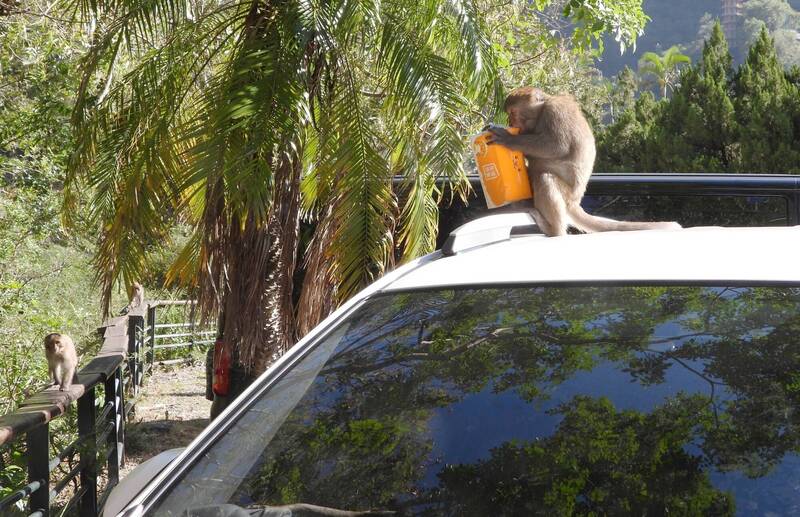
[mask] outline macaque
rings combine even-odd
[[[144,302],[144,290],[142,285],[138,282],[134,282],[131,287],[131,295],[129,304],[124,308],[122,310],[120,314],[127,314],[131,310],[142,305]]]
[[[46,357],[48,364],[49,375],[53,381],[52,385],[59,384],[59,391],[69,391],[76,371],[78,361],[75,346],[72,339],[67,334],[51,333],[45,337],[44,341]]]
[[[548,236],[566,235],[569,223],[584,232],[620,231],[644,229],[672,229],[681,228],[676,222],[625,222],[594,216],[585,212],[580,204],[593,168],[596,152],[595,142],[591,128],[576,101],[569,95],[551,96],[536,88],[524,87],[512,91],[506,99],[504,107],[509,119],[509,125],[519,129],[519,135],[512,135],[502,127],[490,126],[490,142],[521,152],[526,156],[529,177],[533,190],[534,207],[531,213],[540,229]]]

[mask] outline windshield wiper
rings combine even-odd
[[[363,517],[396,515],[395,511],[381,510],[351,511],[303,503],[296,503],[291,505],[273,506],[264,506],[245,508],[231,504],[214,505],[187,509],[184,517]]]

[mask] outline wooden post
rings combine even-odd
[[[156,323],[156,307],[156,305],[148,306],[148,313],[147,320],[148,318],[149,336],[150,340],[149,341],[149,355],[150,371],[154,366],[155,345],[156,329],[155,327]]]
[[[49,422],[32,429],[26,433],[28,476],[28,482],[40,482],[39,488],[30,495],[29,502],[30,513],[40,512],[43,517],[49,516],[49,437]]]
[[[113,425],[113,431],[108,435],[107,444],[109,451],[107,463],[108,481],[108,488],[117,484],[119,480],[119,469],[122,462],[122,458],[124,443],[124,436],[122,428],[124,424],[124,419],[121,413],[121,398],[119,395],[120,387],[119,376],[120,369],[119,368],[104,382],[105,400],[106,405],[111,404],[114,410],[109,413],[108,421]]]
[[[80,450],[80,484],[84,492],[80,499],[79,506],[79,517],[96,517],[98,512],[97,503],[97,456],[95,432],[96,411],[95,402],[95,388],[91,387],[77,400],[78,410],[78,425],[79,439],[83,440]]]
[[[131,394],[135,397],[138,393],[142,378],[141,344],[143,336],[144,324],[144,318],[139,315],[128,315],[128,359],[129,371],[131,378]]]

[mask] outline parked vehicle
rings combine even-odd
[[[791,175],[739,174],[671,174],[667,173],[647,174],[618,174],[594,173],[591,178],[582,204],[587,211],[596,215],[622,220],[679,221],[684,227],[707,226],[743,227],[760,226],[783,226],[800,224],[800,176]],[[473,192],[465,201],[456,196],[440,203],[437,248],[441,248],[450,232],[470,221],[492,214],[526,211],[531,206],[528,199],[489,211],[478,175],[469,177]],[[224,396],[214,392],[208,376],[206,389],[209,400],[213,400],[211,413],[213,418],[254,380],[241,368],[231,367],[229,392]],[[395,179],[400,185],[405,179],[399,177]],[[210,371],[211,364],[209,355],[208,366]]]
[[[324,321],[255,382],[174,460],[139,467],[138,481],[123,480],[108,500],[106,516],[126,505],[124,516],[410,515],[657,514],[792,514],[800,511],[800,405],[800,227],[740,228],[701,228],[543,237],[525,212],[480,218],[451,233],[441,250],[395,270],[360,293]]]

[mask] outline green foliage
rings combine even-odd
[[[611,172],[640,172],[645,170],[650,159],[648,144],[648,139],[653,127],[657,105],[655,98],[651,92],[645,92],[637,99],[632,107],[621,113],[613,123],[596,134],[598,153],[596,169]]]
[[[798,142],[800,91],[792,81],[796,72],[784,70],[778,59],[772,40],[764,29],[749,51],[746,61],[735,71],[732,65],[732,58],[720,26],[716,24],[704,46],[701,59],[697,64],[684,70],[671,98],[662,100],[649,110],[635,109],[622,115],[598,135],[598,169],[617,171],[720,172],[800,172],[800,146]]]
[[[70,130],[68,122],[77,81],[74,73],[81,51],[79,34],[44,18],[19,16],[3,18],[0,28],[0,122],[0,173],[7,182],[35,187],[45,192],[53,181],[63,181],[63,164],[70,151]],[[30,2],[33,7],[38,2]]]
[[[486,21],[509,12],[509,7],[475,2],[338,0],[334,2],[202,3],[190,12],[173,0],[81,5],[85,19],[97,19],[100,27],[86,57],[73,121],[77,131],[76,151],[71,162],[65,211],[68,216],[76,194],[88,190],[90,221],[99,228],[99,244],[93,260],[107,309],[114,286],[140,280],[153,261],[148,249],[135,244],[164,242],[176,221],[188,222],[192,232],[168,277],[197,292],[206,315],[225,307],[225,335],[240,350],[243,363],[261,369],[295,338],[295,321],[319,320],[312,306],[344,300],[392,265],[396,255],[405,261],[433,248],[438,204],[445,193],[434,187],[436,179],[446,179],[448,194],[462,195],[469,189],[463,166],[466,138],[496,114],[504,90],[498,69],[517,65],[515,51],[534,61],[537,52],[551,53],[545,60],[514,78],[547,78],[560,69],[560,82],[572,84],[575,69],[588,85],[587,62],[603,33],[612,33],[622,47],[632,44],[646,22],[639,0],[514,2],[510,11],[526,13],[523,21],[496,25],[491,34]],[[551,51],[566,44],[539,19],[554,10],[573,25],[569,51]],[[302,249],[297,233],[300,220],[319,223],[308,249]],[[537,36],[507,54],[501,47],[519,34]],[[305,266],[303,286],[294,286],[296,265]],[[291,305],[295,290],[310,302],[297,309]],[[396,192],[392,176],[405,178]]]
[[[27,481],[27,463],[24,456],[24,450],[21,445],[17,444],[3,448],[5,449],[0,452],[0,458],[2,462],[0,465],[0,498],[5,498],[19,487],[24,486]]]
[[[639,62],[639,74],[646,79],[650,78],[655,81],[663,98],[667,97],[668,91],[674,90],[676,81],[679,76],[680,66],[690,64],[692,59],[681,53],[679,46],[672,46],[659,55],[653,52],[645,52]]]
[[[788,82],[776,53],[773,42],[766,30],[762,29],[756,41],[751,47],[745,62],[739,69],[735,79],[736,113],[741,135],[741,161],[739,168],[744,171],[761,169],[800,172],[800,134],[795,133],[795,123],[797,99],[800,95],[800,90]]]
[[[0,357],[0,414],[9,411],[25,396],[44,386],[47,377],[42,338],[50,332],[63,331],[72,336],[84,358],[96,351],[97,340],[93,331],[98,323],[96,294],[92,288],[92,277],[87,254],[64,240],[57,228],[58,198],[54,195],[44,197],[36,196],[22,190],[0,189],[0,270],[0,346],[4,352]]]
[[[3,18],[0,28],[0,350],[0,414],[10,411],[26,396],[42,387],[47,379],[42,339],[48,332],[65,331],[73,337],[83,358],[92,355],[98,343],[93,330],[98,325],[97,300],[93,287],[85,228],[78,224],[73,234],[66,234],[59,225],[60,189],[64,179],[65,163],[71,149],[69,117],[77,81],[74,71],[81,52],[81,40],[78,33],[46,17],[18,15]],[[32,11],[40,7],[36,1],[28,5]]]
[[[48,17],[32,15],[15,15],[0,18],[0,351],[0,414],[12,411],[25,398],[43,388],[49,382],[43,344],[44,336],[52,332],[66,332],[75,339],[81,365],[96,353],[99,343],[95,330],[99,322],[98,299],[92,280],[89,233],[78,214],[74,233],[67,234],[59,224],[60,199],[66,161],[72,148],[69,119],[78,78],[74,72],[83,49],[80,34],[71,27]],[[24,439],[0,448],[0,498],[25,484],[27,478]],[[68,414],[51,424],[52,455],[75,437],[75,414]],[[43,8],[39,1],[25,3],[30,12],[37,12]]]
[[[636,75],[630,67],[625,67],[617,76],[611,92],[611,114],[613,119],[614,112],[618,113],[622,113],[630,109],[634,106],[638,89],[638,83]]]
[[[711,36],[705,46],[700,63],[682,75],[680,87],[661,112],[661,116],[654,126],[654,131],[651,135],[651,162],[654,170],[667,170],[672,166],[676,172],[704,171],[713,172],[729,172],[734,164],[729,142],[736,137],[736,126],[733,118],[734,108],[729,96],[730,67],[731,59],[721,28],[716,24]]]
[[[800,42],[797,30],[800,25],[800,12],[785,0],[748,0],[742,4],[742,25],[745,36],[745,43],[751,46],[759,40],[761,31],[765,28],[774,41],[775,50],[779,59],[783,65],[788,66],[800,64]]]
[[[569,0],[564,8],[564,16],[572,18],[577,25],[573,33],[572,40],[580,47],[586,48],[594,41],[598,42],[600,46],[599,51],[603,50],[602,36],[609,33],[619,45],[622,54],[628,45],[635,45],[636,39],[643,34],[645,25],[649,19],[642,10],[642,0],[618,0],[614,2],[605,2],[601,0]],[[539,0],[538,4],[545,3]]]

